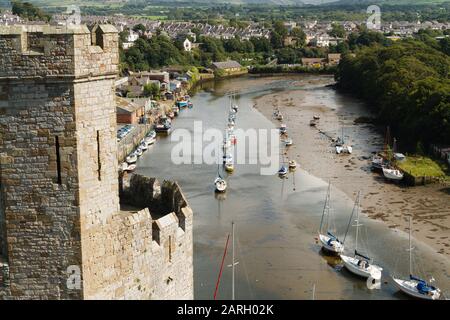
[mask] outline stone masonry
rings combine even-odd
[[[113,86],[118,70],[118,37],[116,28],[108,25],[98,25],[91,31],[85,26],[62,27],[40,26],[0,26],[0,299],[140,299],[193,298],[192,251],[192,213],[175,183],[170,190],[161,194],[161,198],[182,197],[182,205],[157,217],[147,208],[124,210],[120,209],[116,132],[116,111]]]

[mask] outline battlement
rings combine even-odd
[[[7,79],[12,80],[26,78],[45,78],[50,81],[55,78],[89,78],[108,75],[115,76],[118,70],[119,53],[118,48],[118,32],[112,25],[96,25],[91,32],[85,25],[73,26],[27,25],[16,25],[14,26],[0,26],[0,81]]]

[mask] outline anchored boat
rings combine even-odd
[[[410,217],[409,226],[409,249],[408,247],[409,255],[409,278],[403,279],[392,276],[393,281],[395,286],[401,291],[406,294],[412,297],[429,300],[436,300],[440,298],[441,294],[441,290],[422,279],[418,277],[413,275],[412,264],[412,252],[414,248],[412,246],[412,217]],[[433,277],[430,282],[434,281]]]
[[[349,223],[348,227],[350,227],[352,220],[354,212],[356,211],[355,227],[356,227],[355,243],[355,247],[353,256],[341,254],[340,256],[344,263],[345,268],[351,272],[357,275],[368,279],[371,275],[374,278],[381,279],[381,272],[383,269],[379,266],[372,264],[371,259],[366,255],[358,252],[359,227],[362,226],[359,222],[360,202],[360,197],[361,193],[359,191],[358,193]],[[345,243],[345,236],[344,241]]]
[[[344,248],[344,243],[337,238],[329,229],[330,223],[329,219],[332,211],[330,208],[331,183],[329,183],[325,202],[323,211],[320,225],[318,233],[319,233],[319,239],[321,243],[323,248],[328,252],[334,254],[339,254],[343,252]],[[326,227],[326,233],[321,230],[324,229],[324,223]]]

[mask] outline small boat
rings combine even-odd
[[[232,121],[233,122],[228,122],[228,128],[233,129],[234,129],[234,122]]]
[[[180,110],[178,106],[173,106],[172,109],[173,114],[174,112],[174,116],[178,116],[179,114],[179,112]]]
[[[277,115],[277,120],[282,121],[283,120],[283,116],[281,113]]]
[[[231,107],[229,113],[230,115],[233,114],[237,113],[237,110],[236,110],[232,108]]]
[[[184,97],[184,98],[186,101],[190,100],[190,95],[187,95],[187,93]]]
[[[163,122],[165,123],[160,123],[156,125],[155,129],[156,133],[160,133],[167,134],[170,132],[171,128],[171,124],[168,122]]]
[[[287,129],[286,124],[281,124],[279,129],[281,134],[283,134],[287,132]]]
[[[321,243],[323,248],[328,252],[335,254],[341,254],[344,249],[344,243],[337,238],[336,236],[331,233],[329,229],[330,225],[329,221],[332,210],[330,210],[330,201],[331,187],[331,183],[329,183],[325,202],[321,219],[321,221],[318,233],[319,233],[319,239]],[[326,225],[326,234],[322,231],[324,224]]]
[[[131,172],[135,170],[137,166],[135,165],[137,164],[132,164],[128,165],[126,169],[123,171],[127,172]]]
[[[371,163],[371,168],[375,170],[382,170],[382,167],[386,164],[387,164],[385,160],[382,156],[378,155],[374,155],[372,158]]]
[[[142,141],[140,145],[139,146],[140,149],[142,149],[142,151],[146,151],[148,148],[148,144],[144,141],[146,140]]]
[[[337,145],[335,148],[337,154],[346,153],[351,154],[352,152],[352,148],[351,146],[343,145]]]
[[[318,115],[314,115],[313,118],[315,120],[319,120],[320,118],[320,116]]]
[[[382,167],[382,169],[384,177],[390,180],[394,180],[397,181],[402,180],[404,176],[403,174],[400,170],[396,169],[392,169],[384,167]]]
[[[176,107],[177,105],[180,109],[185,108],[188,106],[188,102],[186,101],[177,101],[176,103]]]
[[[220,176],[216,178],[214,182],[215,187],[215,191],[218,192],[225,192],[227,188],[227,184],[225,180],[221,177]]]
[[[233,103],[232,108],[236,113],[238,110],[238,105],[234,104]]]
[[[193,108],[193,103],[189,101],[188,104],[188,108],[191,108],[189,109]]]
[[[316,124],[316,120],[312,119],[314,120],[310,120],[310,126],[316,126],[317,122]]]
[[[285,176],[288,172],[288,168],[286,166],[282,165],[280,169],[278,171],[278,175],[281,176]]]
[[[295,169],[297,166],[297,162],[294,160],[289,160],[289,168],[291,169]]]
[[[323,248],[330,252],[335,254],[339,254],[343,252],[344,248],[344,246],[342,242],[335,236],[331,233],[327,231],[327,234],[319,234],[319,238],[322,244]]]
[[[411,233],[412,235],[412,219],[410,216],[409,227],[409,249],[408,247],[409,254],[409,279],[402,279],[392,276],[393,283],[399,290],[408,295],[417,298],[429,300],[436,300],[440,298],[441,294],[441,290],[422,279],[413,275],[412,264],[412,250],[413,252]],[[433,278],[430,282],[435,280]]]
[[[285,145],[286,146],[290,146],[294,143],[293,142],[292,138],[288,138],[284,141]]]
[[[135,150],[134,154],[135,152],[135,155],[139,157],[142,156],[143,152],[143,151],[141,147],[139,147]]]
[[[232,173],[234,170],[234,164],[231,162],[226,162],[225,165],[225,170],[230,173]]]
[[[360,197],[361,193],[359,191],[358,193],[349,223],[347,227],[350,227],[352,220],[353,214],[356,210],[355,228],[356,227],[355,245],[354,254],[353,256],[340,254],[340,256],[344,263],[344,266],[351,272],[359,276],[366,278],[372,277],[374,278],[381,279],[381,273],[383,269],[381,267],[371,263],[371,259],[366,255],[361,254],[358,250],[359,228],[361,226],[359,222],[360,202]]]
[[[143,141],[148,145],[146,146],[153,145],[155,143],[156,139],[153,137],[147,137],[143,139],[145,140]]]
[[[130,164],[136,163],[137,159],[137,155],[133,153],[131,153],[128,157],[127,155],[126,161],[129,165]]]
[[[151,130],[146,136],[146,137],[155,138],[156,138],[156,134],[157,135],[155,130]]]

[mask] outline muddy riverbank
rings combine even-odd
[[[353,199],[360,189],[363,195],[362,205],[365,213],[371,218],[384,221],[391,228],[398,228],[407,232],[409,215],[413,214],[414,236],[429,245],[438,253],[450,257],[450,186],[439,184],[425,186],[409,187],[388,182],[379,174],[371,171],[369,158],[372,152],[382,148],[384,137],[371,124],[355,124],[354,120],[362,116],[371,116],[363,104],[353,99],[349,99],[326,86],[335,82],[331,76],[305,76],[301,79],[293,81],[291,89],[280,93],[270,93],[256,97],[254,106],[277,126],[281,123],[272,116],[277,107],[284,116],[283,122],[287,125],[289,136],[294,139],[294,144],[287,152],[288,158],[297,160],[302,168],[311,174],[326,180],[331,179],[333,185]],[[336,155],[329,138],[341,136],[343,127],[345,140],[353,146],[353,153],[349,155]],[[320,115],[316,128],[308,125],[314,115]]]

